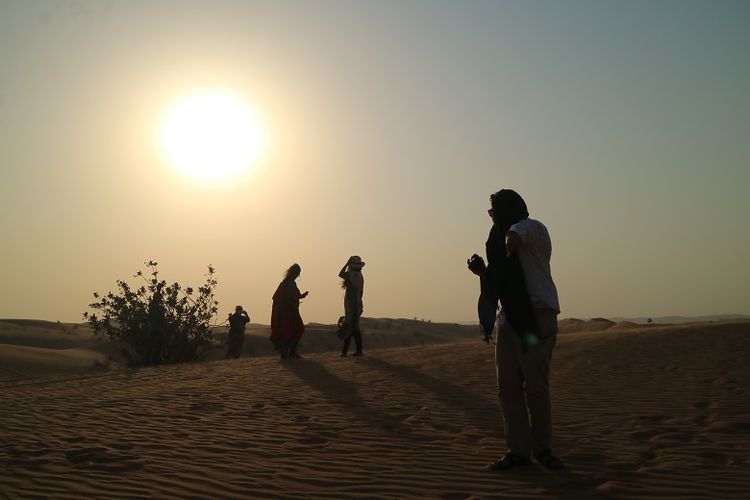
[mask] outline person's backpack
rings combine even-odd
[[[337,325],[336,335],[340,340],[344,340],[348,334],[348,327],[345,316],[341,316],[338,320]]]

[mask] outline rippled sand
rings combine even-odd
[[[433,498],[742,498],[750,492],[750,323],[731,323],[561,334],[553,360],[552,387],[556,451],[569,467],[554,473],[535,465],[498,474],[484,468],[503,452],[502,427],[496,396],[492,348],[476,340],[369,351],[366,358],[339,358],[333,353],[310,354],[303,360],[283,363],[272,356],[231,360],[0,382],[0,498],[142,498],[161,497],[196,498],[424,497]]]

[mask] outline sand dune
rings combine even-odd
[[[452,498],[742,498],[750,491],[750,369],[750,322],[565,334],[561,336],[553,362],[553,400],[556,449],[569,468],[553,474],[535,465],[509,473],[492,473],[483,467],[502,453],[502,426],[495,397],[492,348],[475,339],[368,351],[368,357],[340,359],[332,353],[309,354],[303,361],[281,363],[272,356],[115,371],[98,374],[0,382],[0,429],[0,494],[12,498],[150,498],[154,497],[209,498],[411,497]]]
[[[617,324],[610,320],[603,318],[592,318],[588,320],[584,320],[575,318],[567,318],[559,321],[559,328],[561,333],[566,333],[588,331],[603,331],[613,327]]]
[[[98,372],[125,366],[127,362],[121,352],[124,345],[96,338],[86,324],[66,324],[34,320],[0,320],[0,380],[17,379]],[[474,327],[403,319],[384,319],[362,318],[366,349],[420,345],[457,340],[479,336],[478,327]],[[309,323],[300,346],[301,353],[338,352],[342,344],[336,335],[336,325]],[[242,352],[243,356],[271,356],[275,354],[269,341],[270,329],[269,325],[251,324],[247,330]],[[227,327],[214,328],[215,346],[207,355],[208,360],[224,359]]]
[[[0,320],[0,380],[92,372],[125,366],[127,362],[121,353],[123,345],[95,337],[86,324],[69,324],[27,319]],[[367,349],[423,345],[480,337],[479,327],[449,323],[434,323],[411,319],[362,318],[362,325]],[[308,353],[331,352],[339,351],[341,344],[336,335],[336,325],[309,322],[299,350]],[[617,323],[601,318],[586,320],[571,318],[560,320],[560,333],[642,328],[648,326],[624,321]],[[271,356],[275,353],[269,340],[270,326],[261,324],[249,324],[242,352],[243,356]],[[215,346],[207,356],[208,360],[224,359],[227,327],[218,327],[214,329]],[[24,346],[30,349],[17,349]]]
[[[53,349],[23,346],[7,345],[0,345],[0,380],[7,379],[18,379],[32,377],[46,377],[51,375],[74,374],[83,374],[99,369],[105,369],[109,367],[110,361],[107,356],[90,349],[73,348],[67,349]]]
[[[63,375],[95,373],[124,366],[125,361],[120,354],[120,347],[115,343],[95,338],[87,326],[80,324],[67,324],[35,320],[0,320],[0,380],[15,380],[33,377],[47,377]]]
[[[372,349],[421,345],[480,337],[479,327],[442,323],[431,323],[423,321],[406,319],[386,319],[362,318],[361,325],[363,332],[365,349]],[[301,341],[300,352],[312,353],[323,352],[335,352],[341,350],[341,342],[336,335],[336,326],[316,323],[306,324],[305,333]],[[268,341],[271,331],[268,325],[251,324],[246,331],[246,337],[242,352],[243,356],[267,356],[274,355],[272,344]],[[226,328],[219,328],[215,333],[217,343],[222,344],[226,337]],[[225,353],[222,348],[217,348],[208,359],[222,359]]]
[[[67,324],[35,320],[25,320],[3,319],[0,323],[0,344],[19,345],[55,349],[61,349],[93,345],[97,342],[86,325],[76,324]]]

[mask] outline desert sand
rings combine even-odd
[[[701,323],[670,326],[649,326],[596,321],[565,320],[552,363],[552,391],[556,453],[568,464],[564,471],[550,472],[537,465],[496,473],[485,468],[504,451],[494,376],[493,348],[479,341],[477,328],[399,320],[368,320],[365,330],[366,358],[340,358],[336,355],[337,342],[330,326],[309,325],[304,360],[283,362],[270,355],[261,325],[251,328],[243,358],[135,369],[123,367],[114,345],[93,341],[84,326],[0,320],[0,498],[319,498],[747,498],[750,494],[750,322]]]

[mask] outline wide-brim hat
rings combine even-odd
[[[360,269],[365,266],[365,262],[363,261],[362,260],[360,256],[351,256],[348,261],[348,266],[351,268],[356,269]]]

